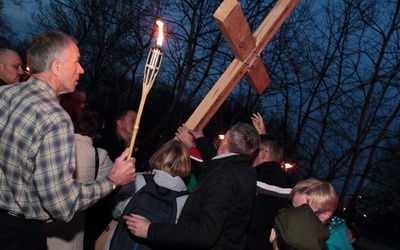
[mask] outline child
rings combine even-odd
[[[289,249],[310,250],[319,250],[323,248],[327,239],[329,238],[329,233],[325,226],[318,218],[308,204],[303,204],[295,208],[282,208],[279,212],[275,219],[275,223],[274,227],[271,231],[270,240],[274,250],[285,250]]]
[[[166,143],[156,152],[152,155],[149,161],[152,172],[154,175],[154,181],[158,186],[178,192],[187,190],[183,179],[189,176],[191,169],[191,165],[189,152],[189,148],[183,143],[177,140],[171,140]],[[122,187],[116,198],[116,205],[113,210],[113,215],[115,218],[119,218],[132,197],[139,190],[146,185],[144,178],[143,173],[137,173],[136,180],[129,184]],[[187,195],[176,199],[177,205],[176,221],[178,219],[181,210],[186,200]],[[108,237],[104,249],[109,249],[109,248],[114,232],[111,232]]]
[[[330,234],[330,236],[325,245],[324,249],[329,250],[335,249],[348,250],[353,250],[347,231],[347,227],[344,220],[336,216],[332,216],[337,207],[338,201],[338,197],[333,187],[330,183],[313,178],[309,178],[309,179],[298,182],[291,191],[290,196],[294,207],[297,207],[303,204],[308,204],[312,209],[320,220],[325,224]]]

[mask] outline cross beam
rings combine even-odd
[[[262,94],[268,85],[270,81],[268,74],[260,56],[261,51],[265,48],[267,44],[299,2],[299,0],[279,0],[271,11],[252,36],[249,26],[237,0],[224,0],[214,14],[214,17],[231,50],[233,51],[235,58],[186,122],[186,126],[190,129],[194,129],[200,126],[204,128],[205,126],[220,107],[243,76],[245,76],[257,94]]]

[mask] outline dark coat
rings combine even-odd
[[[271,230],[274,226],[274,220],[280,209],[290,204],[290,198],[283,198],[277,195],[261,194],[257,194],[254,200],[254,202],[251,219],[247,234],[247,240],[246,249],[252,250],[263,249],[273,249],[271,244],[269,242],[269,238]],[[282,170],[278,162],[264,162],[256,167],[257,176],[257,180],[271,185],[283,188],[289,188],[293,186],[288,176]]]
[[[96,142],[95,142],[94,146],[100,148],[104,149],[107,151],[111,161],[115,162],[116,158],[118,158],[126,148],[125,144],[125,140],[123,139],[118,138],[117,133],[116,131],[112,131],[112,132],[104,135],[101,139]],[[136,172],[141,172],[146,171],[148,170],[148,166],[147,162],[145,162],[142,156],[141,150],[138,151],[134,152],[133,151],[131,156],[135,158],[136,159],[135,164]],[[141,145],[138,141],[134,144],[137,145]]]
[[[121,154],[126,148],[124,140],[120,140],[117,135],[116,131],[112,131],[112,132],[105,135],[98,141],[95,144],[96,147],[105,149],[107,151],[110,158],[114,163],[116,159],[116,158],[120,156]]]
[[[217,154],[217,149],[215,148],[210,140],[204,137],[199,137],[201,138],[196,139],[195,144],[196,142],[196,147],[200,153],[202,157],[203,160],[209,160]]]
[[[204,162],[196,168],[201,177],[197,187],[190,194],[179,218],[178,224],[151,224],[148,231],[148,240],[167,249],[174,248],[201,249],[244,249],[246,241],[246,230],[251,214],[251,210],[256,189],[256,174],[254,169],[250,165],[250,157],[239,155],[235,155]]]

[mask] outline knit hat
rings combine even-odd
[[[309,205],[304,204],[296,208],[285,208],[281,209],[275,219],[275,230],[278,236],[283,239],[286,244],[300,250],[321,250],[324,246],[326,241],[330,235],[324,224],[319,219]]]

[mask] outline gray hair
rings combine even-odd
[[[260,138],[258,134],[256,129],[252,126],[248,124],[242,123],[237,123],[228,130],[226,134],[227,139],[228,143],[228,148],[230,152],[250,156],[259,148]]]
[[[27,52],[27,56],[28,66],[32,74],[36,73],[40,73],[50,69],[52,62],[57,59],[62,59],[63,54],[64,50],[70,46],[70,42],[77,44],[76,40],[70,36],[58,31],[47,31],[36,36],[32,41]]]

